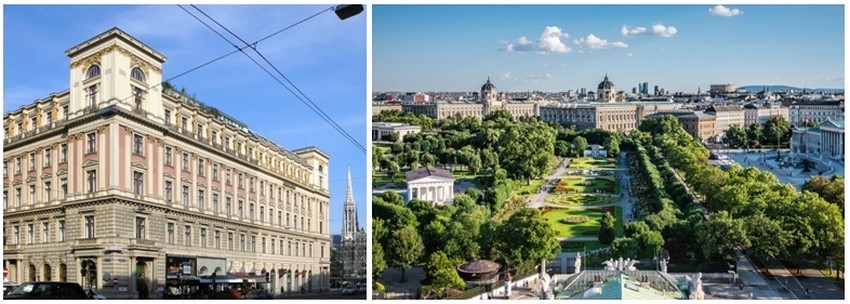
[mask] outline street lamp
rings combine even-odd
[[[340,20],[344,20],[351,17],[361,13],[364,9],[363,5],[339,5],[334,8],[334,11]]]

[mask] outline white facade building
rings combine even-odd
[[[407,172],[406,176],[408,188],[407,202],[413,199],[417,199],[425,201],[430,201],[438,205],[442,205],[453,200],[454,195],[454,191],[453,187],[454,181],[453,175],[448,170],[424,167],[420,169]]]

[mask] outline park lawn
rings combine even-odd
[[[560,205],[571,206],[590,206],[610,204],[616,203],[618,199],[613,197],[578,194],[561,194],[557,195],[550,195],[545,200],[546,202]]]
[[[586,169],[603,168],[617,168],[617,163],[616,159],[612,158],[600,158],[582,157],[572,159],[568,167],[571,168],[582,168]]]
[[[392,180],[387,172],[376,171],[372,176],[372,180],[373,184],[377,184],[398,183],[405,183],[405,174],[401,173],[396,174],[395,178]]]
[[[573,237],[589,237],[598,236],[598,231],[601,225],[600,222],[604,211],[589,209],[567,208],[551,208],[543,214],[544,219],[548,222],[555,231],[555,236],[568,238]],[[622,236],[624,232],[622,217],[622,209],[618,206],[614,206],[615,226],[616,236]],[[585,216],[589,219],[583,223],[569,224],[565,223],[561,220],[568,217],[576,217],[579,216]]]
[[[587,177],[583,176],[570,176],[561,178],[557,186],[552,191],[553,194],[575,193],[596,194],[599,189],[602,193],[615,194],[620,194],[620,186],[614,177],[602,176]],[[585,185],[583,184],[590,181],[590,185]]]
[[[479,177],[489,176],[493,174],[488,172],[484,173],[480,172],[478,173],[474,173],[467,170],[451,170],[451,172],[456,180],[462,179],[466,179],[475,180]]]
[[[520,195],[524,195],[528,194],[532,195],[536,194],[538,190],[542,185],[544,183],[544,179],[532,179],[530,185],[526,185],[524,181],[516,181],[516,187],[514,193]]]

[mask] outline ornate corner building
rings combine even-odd
[[[152,298],[175,292],[174,286],[196,283],[211,275],[252,278],[274,291],[328,290],[330,257],[328,169],[329,155],[314,147],[288,151],[251,130],[244,124],[161,83],[163,55],[115,27],[66,51],[70,59],[70,88],[5,114],[3,199],[4,265],[10,282],[43,281],[71,281],[94,289],[111,298]]]

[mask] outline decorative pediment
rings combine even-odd
[[[34,176],[30,176],[26,178],[26,182],[29,183],[34,182],[38,179]]]
[[[131,162],[131,166],[134,168],[138,169],[147,170],[147,167],[144,163],[140,162]]]
[[[84,168],[93,167],[98,165],[98,161],[96,160],[89,160],[84,163],[83,163],[82,167]]]
[[[13,181],[12,184],[13,185],[18,185],[22,184],[22,180],[18,179],[17,179]]]
[[[51,178],[52,174],[50,173],[45,173],[41,175],[41,179],[44,180],[49,180]]]
[[[184,177],[180,179],[182,180],[181,181],[184,183],[190,183],[190,184],[192,183],[191,179]]]
[[[173,173],[169,172],[168,173],[164,173],[164,177],[172,179],[175,179],[175,175]]]
[[[220,187],[216,186],[214,186],[210,188],[214,191],[219,191],[221,190]]]

